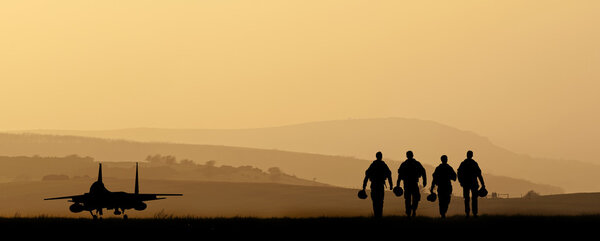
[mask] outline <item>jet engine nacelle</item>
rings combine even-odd
[[[146,209],[147,205],[145,203],[141,202],[135,206],[134,209],[138,211],[141,211]]]
[[[76,203],[74,204],[72,204],[69,208],[71,212],[76,213],[82,212],[84,210],[84,206],[80,204]]]

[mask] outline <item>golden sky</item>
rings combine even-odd
[[[522,152],[534,149],[541,155],[547,150],[565,149],[563,157],[575,152],[589,155],[600,141],[599,113],[600,91],[600,1],[358,1],[345,0],[201,1],[182,0],[166,1],[46,1],[0,1],[0,130],[49,128],[62,129],[102,129],[134,127],[205,128],[233,128],[262,127],[332,119],[387,117],[407,117],[431,120],[491,137],[494,141]],[[538,142],[543,144],[529,146],[521,144]]]

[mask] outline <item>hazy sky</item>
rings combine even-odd
[[[432,120],[490,137],[493,141],[516,151],[538,155],[591,159],[600,140],[600,94],[600,1],[375,1],[326,0],[262,1],[174,1],[38,1],[0,1],[0,130],[49,128],[62,129],[102,129],[132,127],[207,128],[238,128],[271,126],[322,120],[374,117],[406,117]]]

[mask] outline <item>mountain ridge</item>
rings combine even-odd
[[[537,158],[524,154],[513,153],[505,148],[496,145],[488,138],[469,131],[459,129],[433,121],[407,118],[373,118],[367,119],[332,120],[262,128],[232,129],[178,129],[132,128],[108,131],[37,131],[41,134],[60,134],[140,141],[157,141],[171,143],[218,145],[283,150],[296,152],[344,156],[370,160],[376,151],[384,152],[384,159],[403,160],[405,151],[413,150],[416,159],[434,166],[439,163],[439,156],[445,153],[449,158],[451,165],[458,166],[458,162],[464,159],[467,150],[473,150],[478,161],[484,172],[559,186],[571,192],[598,191],[597,185],[577,179],[577,175],[563,175],[565,171],[594,176],[593,171],[600,171],[600,165],[574,160]]]
[[[194,160],[196,164],[212,161],[220,165],[241,166],[250,165],[265,170],[274,167],[279,167],[282,172],[305,179],[337,186],[359,188],[362,184],[364,172],[372,161],[348,157],[252,148],[246,148],[211,145],[160,143],[151,143],[117,140],[108,140],[99,138],[85,137],[30,134],[0,134],[0,155],[11,156],[66,156],[76,154],[82,156],[88,156],[103,162],[111,161],[124,162],[140,161],[145,160],[148,156],[157,154],[177,157],[181,160],[185,159]],[[565,190],[553,185],[547,185],[520,179],[510,179],[510,177],[498,177],[494,175],[489,175],[486,181],[491,192],[508,193],[512,196],[522,194],[532,189],[544,194],[565,192]],[[395,170],[401,163],[384,157],[391,169]],[[429,169],[428,176],[432,172],[433,166],[424,164]]]

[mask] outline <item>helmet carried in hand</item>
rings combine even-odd
[[[368,197],[365,190],[360,190],[358,193],[358,198],[362,199],[366,199]]]
[[[399,197],[403,195],[403,189],[399,186],[397,186],[393,188],[393,192],[395,195],[395,196]]]
[[[487,196],[488,192],[485,188],[486,187],[482,187],[478,192],[478,196],[480,197],[484,197]]]
[[[427,200],[431,202],[435,202],[437,198],[437,197],[436,193],[432,193],[427,196]]]

